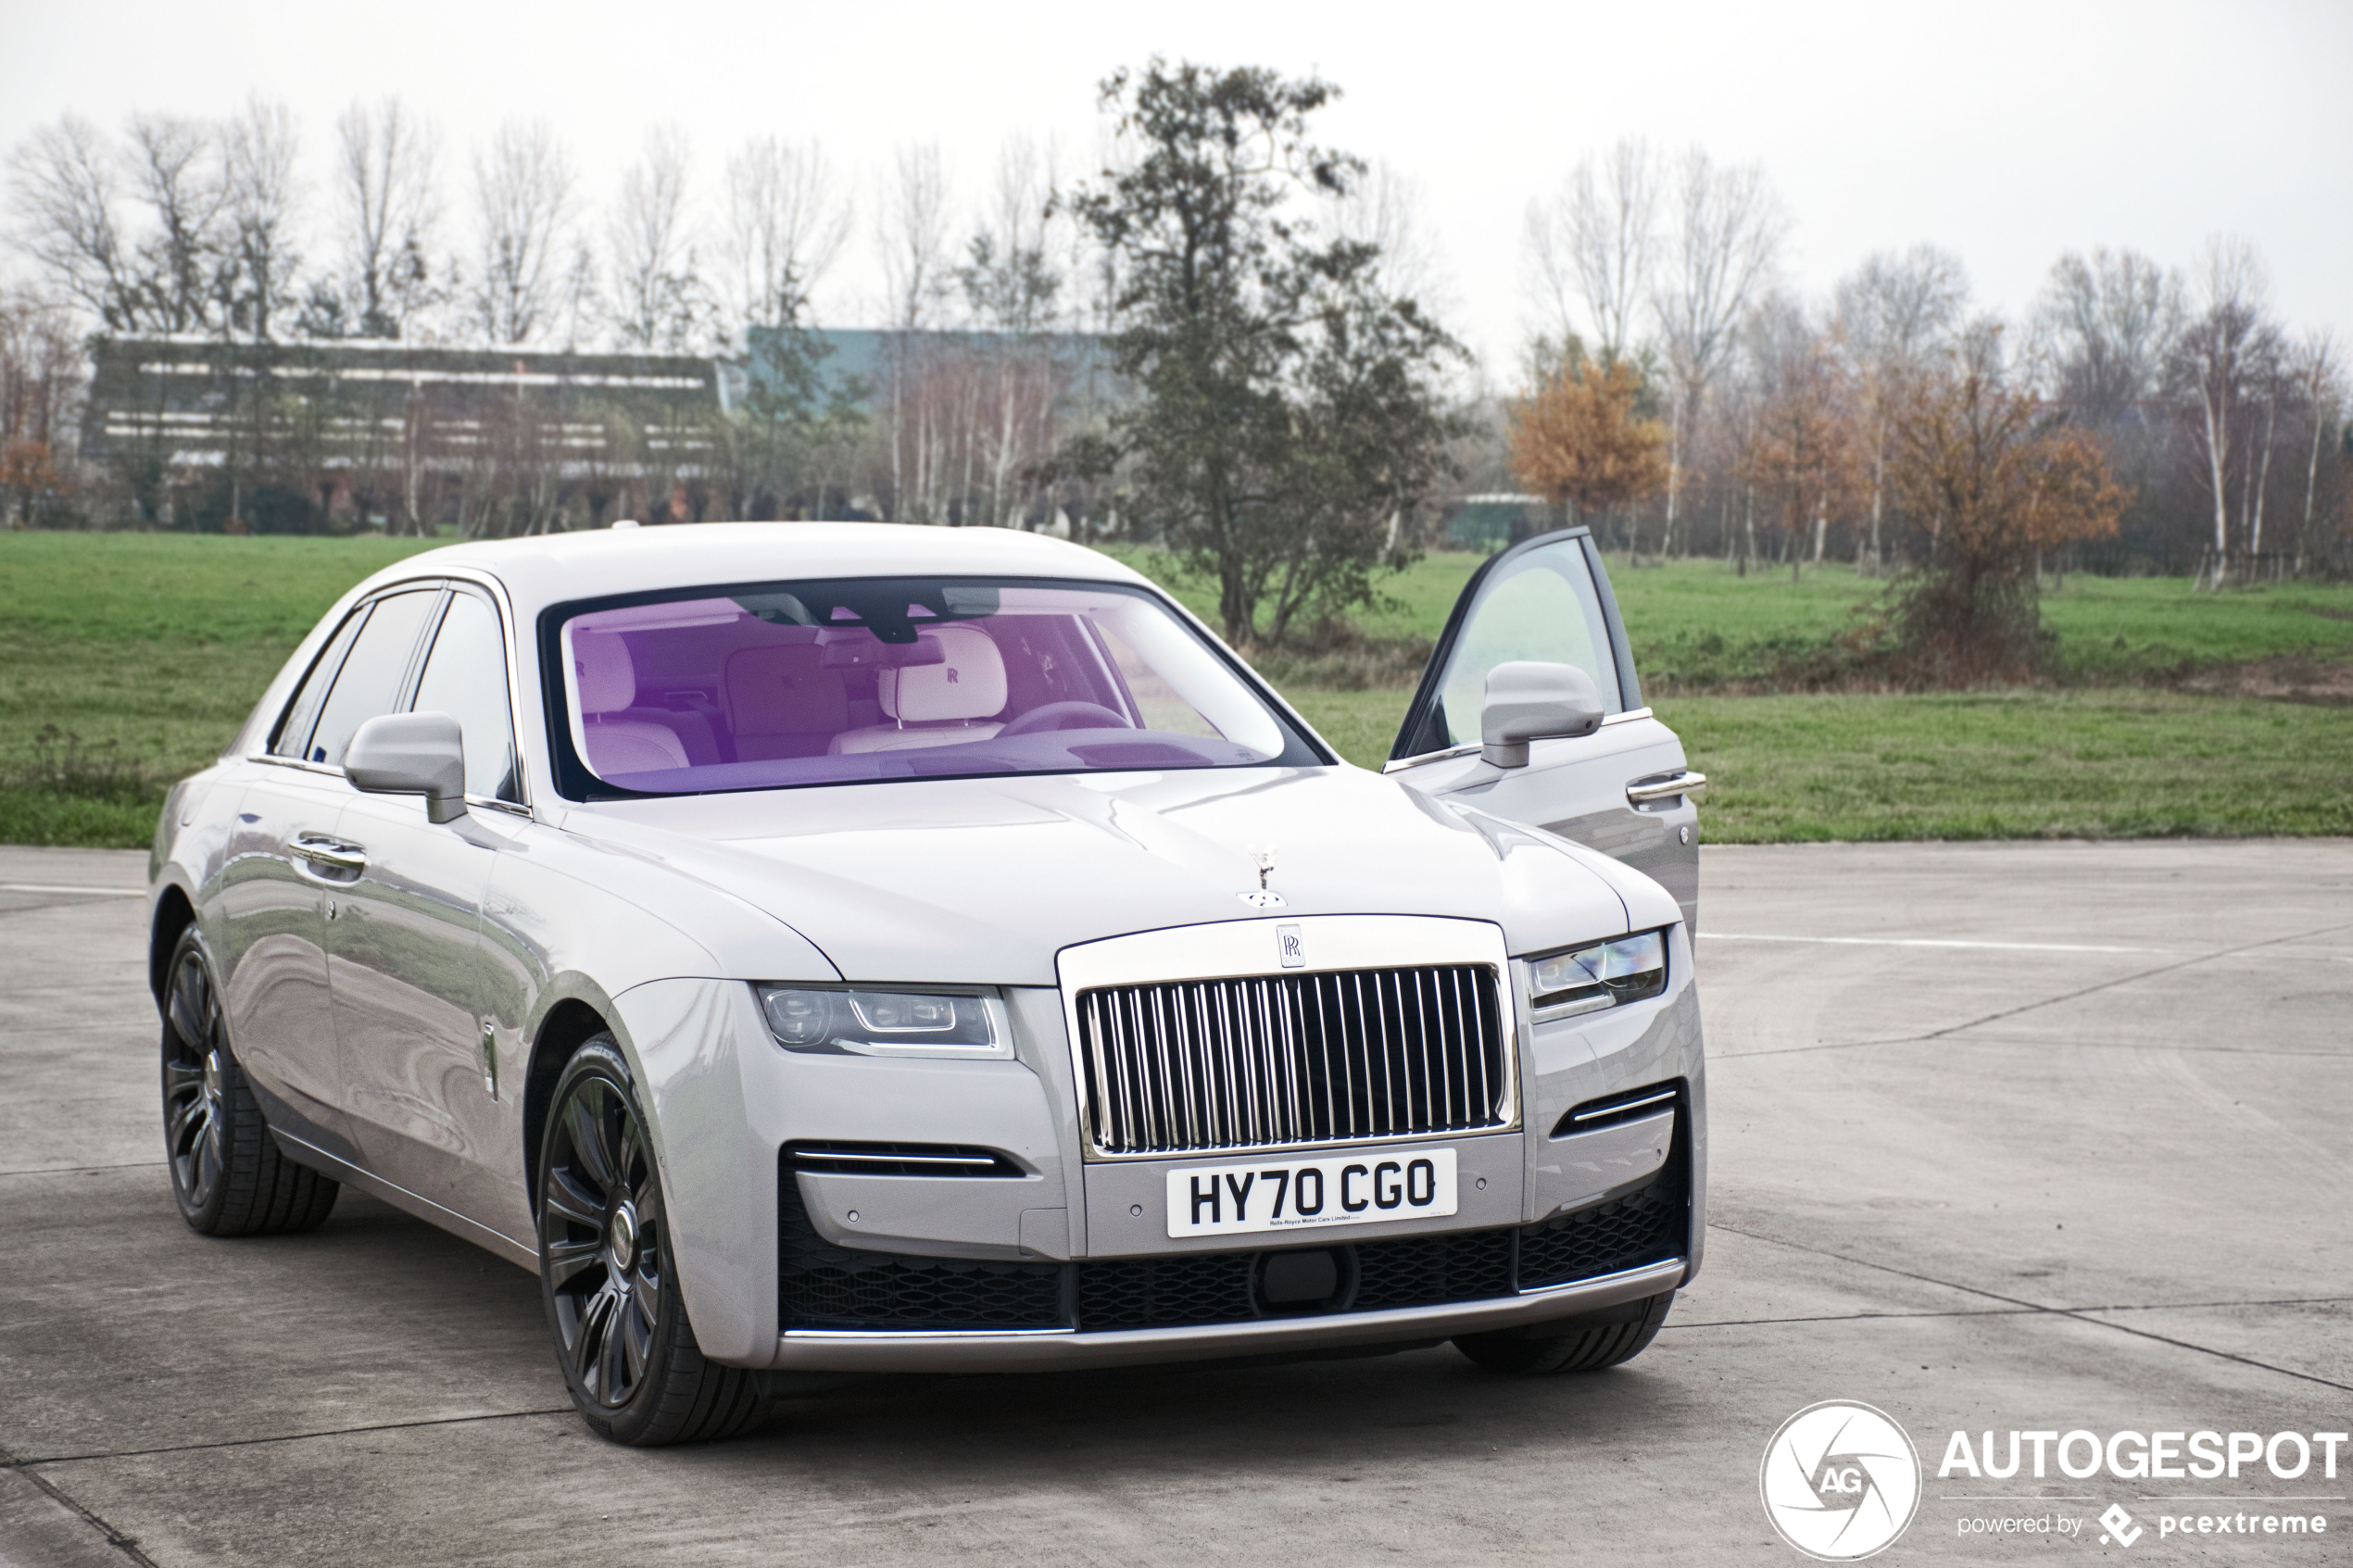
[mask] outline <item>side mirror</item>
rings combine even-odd
[[[465,767],[461,729],[458,719],[438,711],[378,716],[360,724],[346,749],[343,766],[354,787],[368,793],[424,795],[428,820],[435,823],[447,823],[465,814]]]
[[[1602,699],[1591,676],[1574,666],[1553,662],[1514,661],[1495,665],[1487,675],[1481,716],[1482,759],[1498,768],[1520,768],[1529,764],[1529,743],[1539,739],[1580,737],[1593,734],[1603,719]]]

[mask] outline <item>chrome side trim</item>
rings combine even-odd
[[[1620,1101],[1603,1104],[1573,1112],[1570,1120],[1580,1123],[1605,1118],[1620,1117],[1643,1107],[1677,1100],[1680,1091],[1672,1086]]]
[[[814,1149],[796,1150],[797,1155],[815,1160],[874,1164],[892,1164],[963,1169],[976,1167],[983,1170],[995,1170],[999,1161],[993,1158],[926,1155],[878,1154]]]
[[[975,1334],[790,1332],[780,1335],[769,1367],[775,1370],[868,1372],[999,1372],[1152,1364],[1446,1337],[1530,1323],[1652,1297],[1679,1287],[1689,1270],[1688,1259],[1680,1259],[1504,1298],[1319,1317],[1255,1320],[1248,1323],[1093,1334],[1063,1330],[1022,1330]]]
[[[1051,1328],[963,1331],[902,1331],[786,1330],[783,1338],[798,1342],[889,1343],[929,1342],[1073,1336],[1076,1331],[1067,1327]]]
[[[536,1248],[528,1246],[388,1181],[365,1169],[274,1126],[269,1129],[288,1159],[359,1189],[481,1248],[535,1274],[540,1270]]]
[[[1433,762],[1477,754],[1482,750],[1482,743],[1474,741],[1408,758],[1384,761],[1380,771],[1385,774],[1398,771]],[[1601,723],[1605,726],[1652,718],[1655,710],[1646,706],[1604,716]]]

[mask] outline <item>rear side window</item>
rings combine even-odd
[[[437,588],[393,594],[377,601],[335,678],[308,744],[306,760],[339,767],[353,733],[367,720],[395,711],[418,639],[442,592]]]
[[[282,721],[269,747],[269,755],[299,759],[308,756],[308,744],[325,696],[372,606],[363,606],[350,614],[318,657]]]
[[[460,721],[466,762],[466,793],[472,797],[519,802],[504,643],[497,612],[487,602],[461,590],[454,595],[426,659],[411,710],[446,713]]]

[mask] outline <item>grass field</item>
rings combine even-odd
[[[2353,585],[2289,583],[2218,594],[2191,592],[2184,579],[2076,576],[2043,593],[2044,621],[2058,636],[2059,680],[2068,684],[2136,684],[2218,665],[2286,658],[2353,661]],[[1631,570],[1613,557],[1609,572],[1646,689],[1664,693],[1770,681],[1776,662],[1814,651],[1859,621],[1885,588],[1847,566],[1810,567],[1794,585],[1786,571],[1762,571],[1742,578],[1714,560],[1685,560]],[[1434,638],[1479,558],[1466,553],[1430,555],[1382,586],[1393,604],[1356,619],[1371,639]],[[1215,623],[1214,587],[1181,576],[1164,552],[1126,549],[1112,552],[1179,595],[1196,611]]]
[[[1924,696],[1847,695],[1726,696],[1709,687],[1763,680],[1778,659],[1821,645],[1877,590],[1847,569],[1736,577],[1713,561],[1631,571],[1613,560],[1613,581],[1655,705],[1716,784],[1703,820],[1715,841],[2183,834],[2353,833],[2353,709],[2197,695],[2127,684],[2264,659],[2353,661],[2353,589],[2306,584],[2193,596],[2180,580],[2072,578],[2045,604],[2073,684],[2016,692]],[[0,842],[145,845],[165,783],[208,761],[302,634],[344,588],[422,544],[416,541],[0,533]],[[1380,654],[1372,690],[1282,679],[1301,710],[1351,759],[1378,767],[1403,715],[1419,641],[1434,637],[1477,558],[1434,555],[1386,586],[1391,602],[1357,623]],[[1157,579],[1171,579],[1165,555],[1121,551]],[[1197,610],[1214,608],[1204,583],[1171,583]]]
[[[1852,694],[1667,697],[1653,705],[1712,783],[1702,810],[1703,832],[1714,842],[2201,835],[2335,834],[2353,833],[2353,715],[2346,709],[2123,687],[1909,696]],[[1392,744],[1409,692],[1290,692],[1302,715],[1353,761],[1378,768]]]

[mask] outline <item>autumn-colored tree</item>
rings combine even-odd
[[[1523,484],[1555,506],[1571,505],[1580,513],[1624,507],[1662,492],[1667,483],[1667,428],[1660,420],[1639,417],[1636,404],[1643,387],[1637,372],[1622,360],[1600,366],[1576,359],[1544,379],[1531,396],[1514,402],[1510,411],[1509,450],[1512,468]]]
[[[2130,495],[2113,481],[2100,445],[2081,433],[2057,425],[2034,397],[2012,386],[2004,363],[1998,326],[1972,328],[1933,372],[1918,380],[1896,417],[1893,479],[1908,518],[1928,535],[1898,598],[1894,624],[1903,673],[1915,684],[1946,687],[2020,678],[2032,672],[2043,645],[2036,592],[2039,554],[2068,543],[2111,536]]]
[[[1783,528],[1793,582],[1800,576],[1809,533],[1814,560],[1822,559],[1829,521],[1856,510],[1867,491],[1866,457],[1848,379],[1827,337],[1792,313],[1784,331],[1768,331],[1759,355],[1764,383],[1753,436],[1744,452],[1748,479],[1768,519]]]

